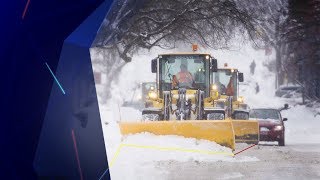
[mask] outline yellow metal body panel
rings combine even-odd
[[[122,135],[134,134],[138,133],[147,132],[152,133],[156,135],[174,135],[183,136],[187,138],[191,138],[202,139],[216,142],[216,143],[230,148],[234,150],[235,148],[235,137],[233,129],[232,121],[228,120],[188,120],[186,121],[161,121],[139,122],[120,122],[119,124]]]
[[[258,143],[259,141],[259,126],[258,121],[254,120],[232,120],[235,136],[235,140],[238,144],[240,142],[249,143]]]
[[[163,105],[163,100],[161,99],[156,99],[158,100],[153,100],[152,103],[153,107],[158,108],[163,108],[164,104]]]
[[[186,98],[191,100],[192,105],[193,104],[195,103],[195,99],[197,91],[198,90],[193,90],[187,89],[186,94]],[[173,90],[171,91],[172,97],[172,102],[174,105],[177,101],[178,97],[178,90]]]

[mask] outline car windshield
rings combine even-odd
[[[177,89],[181,87],[185,88],[194,89],[205,89],[206,85],[206,67],[205,63],[207,63],[204,55],[163,55],[160,59],[161,66],[160,67],[161,74],[160,76],[162,83],[167,85],[164,90],[173,89]]]
[[[252,109],[249,114],[250,118],[251,119],[266,120],[270,119],[271,120],[280,120],[280,115],[278,110],[272,109]]]

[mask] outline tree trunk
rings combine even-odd
[[[275,87],[276,89],[281,85],[283,84],[283,77],[281,57],[281,45],[280,28],[280,17],[277,17],[276,21],[275,19],[275,37],[276,41],[275,45],[276,57],[276,80]]]

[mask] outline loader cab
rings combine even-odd
[[[160,98],[163,91],[168,91],[175,90],[181,88],[192,89],[197,90],[199,89],[204,91],[208,96],[210,85],[210,71],[217,69],[216,64],[216,59],[213,59],[210,55],[206,54],[163,54],[158,56],[158,58],[152,61],[152,66],[151,68],[153,73],[157,73],[157,85],[159,92]],[[182,81],[183,77],[187,80]]]
[[[213,87],[217,90],[220,95],[226,95],[230,96],[230,94],[228,94],[228,87],[229,83],[232,84],[233,88],[233,92],[232,95],[235,101],[236,100],[238,99],[239,89],[239,82],[243,82],[243,74],[238,71],[237,69],[228,68],[224,68],[222,69],[218,69],[217,72],[212,72],[212,74],[210,82],[212,83],[211,86],[212,87]]]

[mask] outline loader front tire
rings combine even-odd
[[[163,120],[169,120],[170,116],[170,107],[169,96],[170,95],[166,94],[164,96],[164,109],[163,116]]]
[[[197,120],[202,120],[204,115],[203,104],[204,104],[203,101],[204,97],[203,99],[203,92],[202,94],[200,90],[198,90],[197,93]]]

